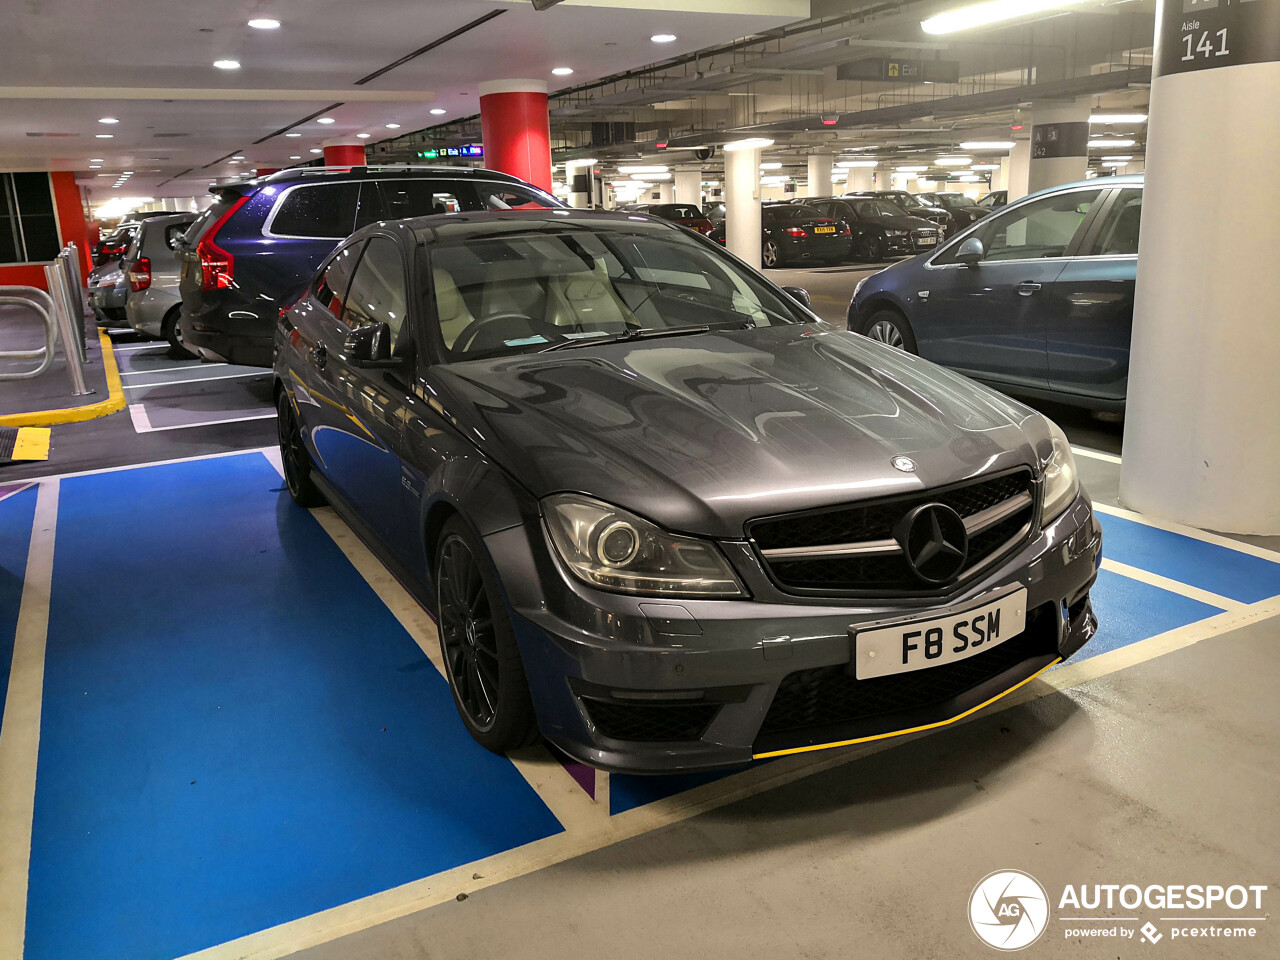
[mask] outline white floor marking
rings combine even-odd
[[[274,409],[255,414],[232,418],[184,423],[161,426],[152,426],[145,412],[144,403],[129,404],[130,412],[136,432],[140,433],[169,431],[273,418],[277,415]],[[252,452],[252,449],[234,451],[235,454]],[[133,413],[136,407],[139,413]],[[137,466],[146,466],[141,464]]]
[[[1103,569],[1134,580],[1154,586],[1227,611],[1236,610],[1246,607],[1246,603],[1222,596],[1197,587],[1116,561],[1104,557],[1101,564]]]
[[[218,375],[206,377],[170,380],[153,383],[137,384],[124,384],[123,389],[128,390],[135,390],[174,385],[180,385],[222,380],[226,380],[250,377],[263,377],[271,375],[270,371],[256,370],[252,372]]]
[[[183,960],[273,960],[438,905],[464,892],[468,894],[703,813],[887,749],[924,733],[831,751],[783,757],[705,785],[611,817],[592,830],[565,832],[503,853],[179,958]],[[1280,596],[1167,632],[1050,672],[964,722],[997,713],[1018,704],[1066,690],[1117,671],[1247,625],[1280,616]]]
[[[1084,447],[1072,445],[1071,449],[1075,454],[1089,458],[1115,464],[1122,464],[1122,457]]]
[[[59,489],[59,480],[45,480],[39,484],[0,735],[0,960],[20,960],[23,956],[30,858],[50,596]]]
[[[143,405],[139,403],[137,404],[129,404],[128,409],[132,424],[137,434],[151,432],[153,428],[150,423],[148,416]]]
[[[121,377],[171,372],[181,370],[202,370],[214,367],[229,366],[225,363],[208,363],[198,364],[185,363],[149,370],[139,370],[121,371]]]
[[[164,350],[168,351],[168,346],[166,342],[162,341],[153,341],[155,342],[137,343],[120,345],[112,344],[113,351],[117,353],[126,352],[136,352],[143,349]]]
[[[1163,521],[1126,509],[1094,501],[1093,506],[1097,512],[1133,521],[1144,525],[1233,550],[1270,561],[1280,563],[1280,553],[1249,543],[1171,521]],[[1104,555],[1106,550],[1104,540]]]

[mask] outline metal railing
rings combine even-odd
[[[61,338],[74,396],[84,396],[94,392],[86,386],[83,365],[87,360],[85,337],[85,317],[79,264],[75,244],[68,244],[51,264],[45,266],[44,271],[49,293],[31,286],[0,286],[0,305],[26,306],[37,314],[45,326],[45,346],[37,350],[0,352],[0,359],[30,359],[40,361],[36,369],[0,374],[0,382],[32,379],[41,375],[53,364],[56,341]]]

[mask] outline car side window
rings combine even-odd
[[[169,250],[176,250],[180,240],[190,225],[187,223],[179,223],[166,226],[165,231],[165,244]]]
[[[386,179],[378,182],[383,204],[382,218],[391,220],[448,213],[475,207],[461,198],[469,199],[467,186],[453,181],[443,180],[411,179],[401,180]]]
[[[1137,255],[1143,190],[1135,188],[1129,188],[1120,191],[1107,214],[1091,249],[1084,254],[1095,256],[1120,255]]]
[[[321,273],[317,281],[314,296],[336,319],[341,316],[352,274],[358,261],[362,243],[354,243],[340,250]]]
[[[984,261],[1016,260],[1060,257],[1064,255],[1102,191],[1097,189],[1057,194],[1035,200],[994,216],[973,234],[982,241],[985,251]]]
[[[547,209],[556,205],[551,197],[544,193],[512,184],[477,183],[473,185],[479,205],[478,209],[493,210],[516,209]]]
[[[291,189],[280,202],[270,222],[269,228],[271,235],[301,238],[330,239],[344,239],[353,232],[360,185],[358,180],[324,184],[310,184]]]
[[[374,236],[368,242],[350,285],[341,319],[347,326],[355,327],[378,322],[387,323],[392,335],[393,353],[400,352],[409,337],[400,335],[405,329],[405,317],[407,310],[407,295],[402,258],[397,243],[388,237]]]

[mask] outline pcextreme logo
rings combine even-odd
[[[969,899],[969,920],[974,933],[985,943],[997,949],[1010,952],[1024,949],[1038,940],[1046,930],[1049,913],[1049,900],[1045,889],[1035,878],[1021,871],[1008,869],[993,872],[982,879],[974,888]]]

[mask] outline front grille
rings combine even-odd
[[[902,553],[890,547],[889,552],[802,558],[768,557],[768,551],[786,548],[804,548],[892,541],[897,522],[908,512],[923,503],[941,503],[953,509],[966,520],[983,511],[1027,494],[1025,505],[1008,516],[970,535],[968,563],[957,578],[957,582],[1010,548],[1029,531],[1034,511],[1034,485],[1030,471],[1022,469],[1000,476],[910,495],[752,521],[747,530],[773,580],[785,591],[804,594],[848,595],[930,595],[940,588],[925,586],[914,574]]]
[[[917,239],[923,238],[936,237],[939,232],[935,229],[917,229],[912,232],[912,236]]]
[[[1030,611],[1025,632],[987,651],[961,661],[904,674],[860,680],[855,678],[848,665],[836,665],[792,672],[783,678],[760,731],[760,737],[838,724],[849,724],[874,718],[927,708],[950,700],[990,680],[1023,661],[1055,653],[1054,612],[1051,605]],[[899,729],[891,720],[886,729]]]
[[[691,741],[700,739],[720,708],[720,703],[645,703],[630,704],[584,697],[583,702],[592,723],[603,736],[618,740],[656,742]]]

